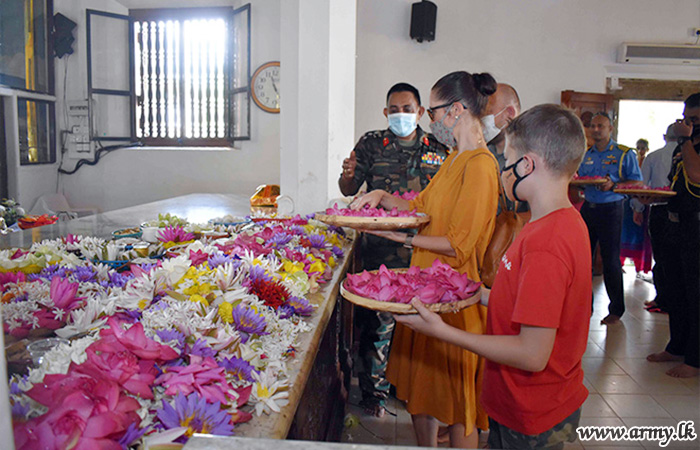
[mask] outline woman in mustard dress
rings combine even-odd
[[[499,188],[497,162],[486,148],[479,119],[497,86],[491,75],[455,72],[442,77],[431,90],[429,114],[433,133],[439,141],[453,149],[434,178],[415,200],[409,202],[380,190],[373,191],[358,199],[351,207],[358,209],[367,204],[386,208],[415,209],[430,216],[431,220],[415,237],[403,232],[372,232],[378,235],[414,248],[411,264],[427,269],[436,258],[478,282],[480,265],[494,229]],[[451,447],[477,448],[478,436],[475,428],[488,429],[488,420],[479,403],[483,360],[473,353],[413,331],[398,323],[393,338],[387,373],[388,380],[396,386],[397,397],[405,402],[412,417],[418,445],[437,447],[438,421],[448,424]],[[443,320],[451,325],[473,333],[485,332],[486,308],[478,304],[456,313],[442,314]]]

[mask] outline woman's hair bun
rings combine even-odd
[[[489,96],[495,93],[497,88],[497,83],[493,76],[488,73],[476,73],[472,75],[474,80],[474,85],[477,91],[484,95]]]

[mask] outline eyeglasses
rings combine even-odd
[[[428,108],[426,111],[431,121],[434,121],[434,114],[436,110],[450,106],[455,103],[454,102],[450,102],[445,104],[433,107]]]

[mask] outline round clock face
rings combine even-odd
[[[265,64],[256,70],[252,78],[252,92],[255,103],[262,109],[268,112],[278,113],[280,109],[279,97],[280,79],[280,69],[279,62],[271,62]]]

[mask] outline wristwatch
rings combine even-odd
[[[407,234],[406,239],[403,245],[405,248],[409,248],[409,249],[413,248],[412,241],[415,235],[415,233],[410,232],[408,233]]]
[[[677,143],[682,146],[686,141],[690,141],[691,139],[691,137],[687,136],[681,136],[677,138]]]

